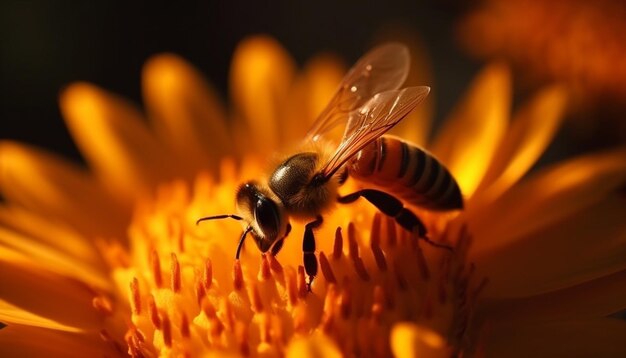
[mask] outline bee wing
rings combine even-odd
[[[341,142],[326,164],[322,167],[321,172],[325,178],[330,178],[343,164],[367,145],[388,131],[410,113],[421,102],[425,99],[431,88],[424,86],[420,86],[382,92],[375,95],[359,108],[350,113],[345,133]]]
[[[329,103],[316,120],[306,136],[304,141],[318,141],[323,135],[339,125],[347,123],[350,113],[361,106],[371,98],[378,93],[399,88],[405,80],[408,74],[410,65],[410,58],[408,49],[403,45],[396,43],[390,43],[375,48],[359,59],[343,79]]]

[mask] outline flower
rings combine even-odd
[[[520,109],[509,124],[510,88],[508,69],[502,64],[492,64],[480,73],[429,149],[452,170],[465,195],[466,209],[460,213],[436,214],[415,209],[428,225],[431,239],[454,245],[454,253],[424,243],[394,225],[364,201],[334,208],[316,234],[320,273],[307,293],[300,244],[304,225],[296,224],[278,257],[261,256],[249,242],[238,262],[233,258],[241,228],[229,221],[194,222],[202,216],[233,212],[234,191],[242,181],[267,175],[263,167],[275,150],[294,145],[330,97],[344,70],[332,56],[317,57],[299,73],[286,52],[271,38],[260,36],[243,41],[235,53],[230,84],[235,108],[230,121],[215,94],[192,67],[175,55],[160,55],[148,61],[142,78],[148,125],[139,110],[114,95],[87,83],[76,83],[61,94],[61,108],[72,133],[89,166],[88,171],[28,145],[5,141],[0,144],[2,175],[0,191],[7,200],[0,210],[0,321],[7,325],[0,332],[0,352],[8,354],[76,356],[94,355],[173,356],[209,355],[294,356],[388,355],[411,356],[568,354],[573,353],[623,354],[624,322],[607,317],[625,307],[626,245],[623,187],[626,177],[626,152],[619,150],[584,156],[539,171],[519,181],[551,142],[567,99],[560,86],[545,88]],[[420,134],[405,130],[416,141]],[[358,185],[348,181],[346,191]]]

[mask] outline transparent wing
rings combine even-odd
[[[344,136],[336,150],[321,170],[325,178],[330,178],[343,164],[367,145],[389,130],[415,109],[416,106],[424,100],[430,91],[430,87],[420,86],[382,92],[375,95],[359,108],[350,113]]]
[[[316,120],[306,136],[305,141],[317,141],[325,134],[339,125],[347,123],[351,112],[360,107],[377,93],[397,89],[404,83],[408,74],[410,65],[410,58],[408,49],[403,45],[396,43],[390,43],[375,48],[360,58],[343,79],[329,103]]]

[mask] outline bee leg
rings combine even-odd
[[[285,235],[274,244],[271,249],[271,255],[275,257],[282,248],[284,243],[284,239],[288,236],[291,230],[291,226],[288,222],[286,230]]]
[[[316,246],[314,237],[313,230],[317,228],[322,224],[323,220],[322,216],[318,216],[315,220],[305,225],[305,231],[303,241],[303,260],[305,271],[309,278],[307,285],[308,291],[311,292],[311,285],[313,280],[317,273],[318,267],[317,259],[315,255]]]
[[[419,218],[412,212],[403,206],[400,200],[389,194],[378,190],[370,189],[363,189],[354,193],[338,198],[339,203],[351,203],[362,197],[371,203],[384,214],[395,219],[396,222],[405,229],[411,232],[416,231],[419,237],[431,245],[437,247],[443,248],[452,251],[452,247],[445,244],[434,242],[428,238],[426,228]]]

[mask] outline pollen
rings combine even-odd
[[[208,214],[232,213],[235,189],[250,173],[239,176],[231,174],[217,184],[206,175],[200,175],[192,187],[176,182],[163,186],[154,200],[142,202],[137,208],[128,232],[130,245],[123,264],[113,270],[128,298],[128,311],[126,339],[128,353],[133,356],[192,356],[206,354],[275,357],[303,354],[319,341],[329,345],[323,349],[348,356],[386,356],[411,348],[412,340],[401,343],[409,323],[427,334],[419,338],[422,345],[434,346],[446,353],[459,354],[468,350],[465,334],[472,318],[474,303],[486,282],[473,282],[473,265],[463,262],[469,239],[466,230],[431,232],[430,240],[453,244],[453,251],[436,248],[405,231],[365,202],[347,205],[325,214],[323,227],[315,232],[319,271],[308,290],[308,278],[302,265],[302,240],[305,223],[292,222],[293,229],[278,256],[262,255],[251,240],[245,243],[239,261],[234,257],[242,225],[233,221],[223,220],[195,225],[197,219]],[[100,296],[93,304],[100,312],[111,312],[112,301]]]

